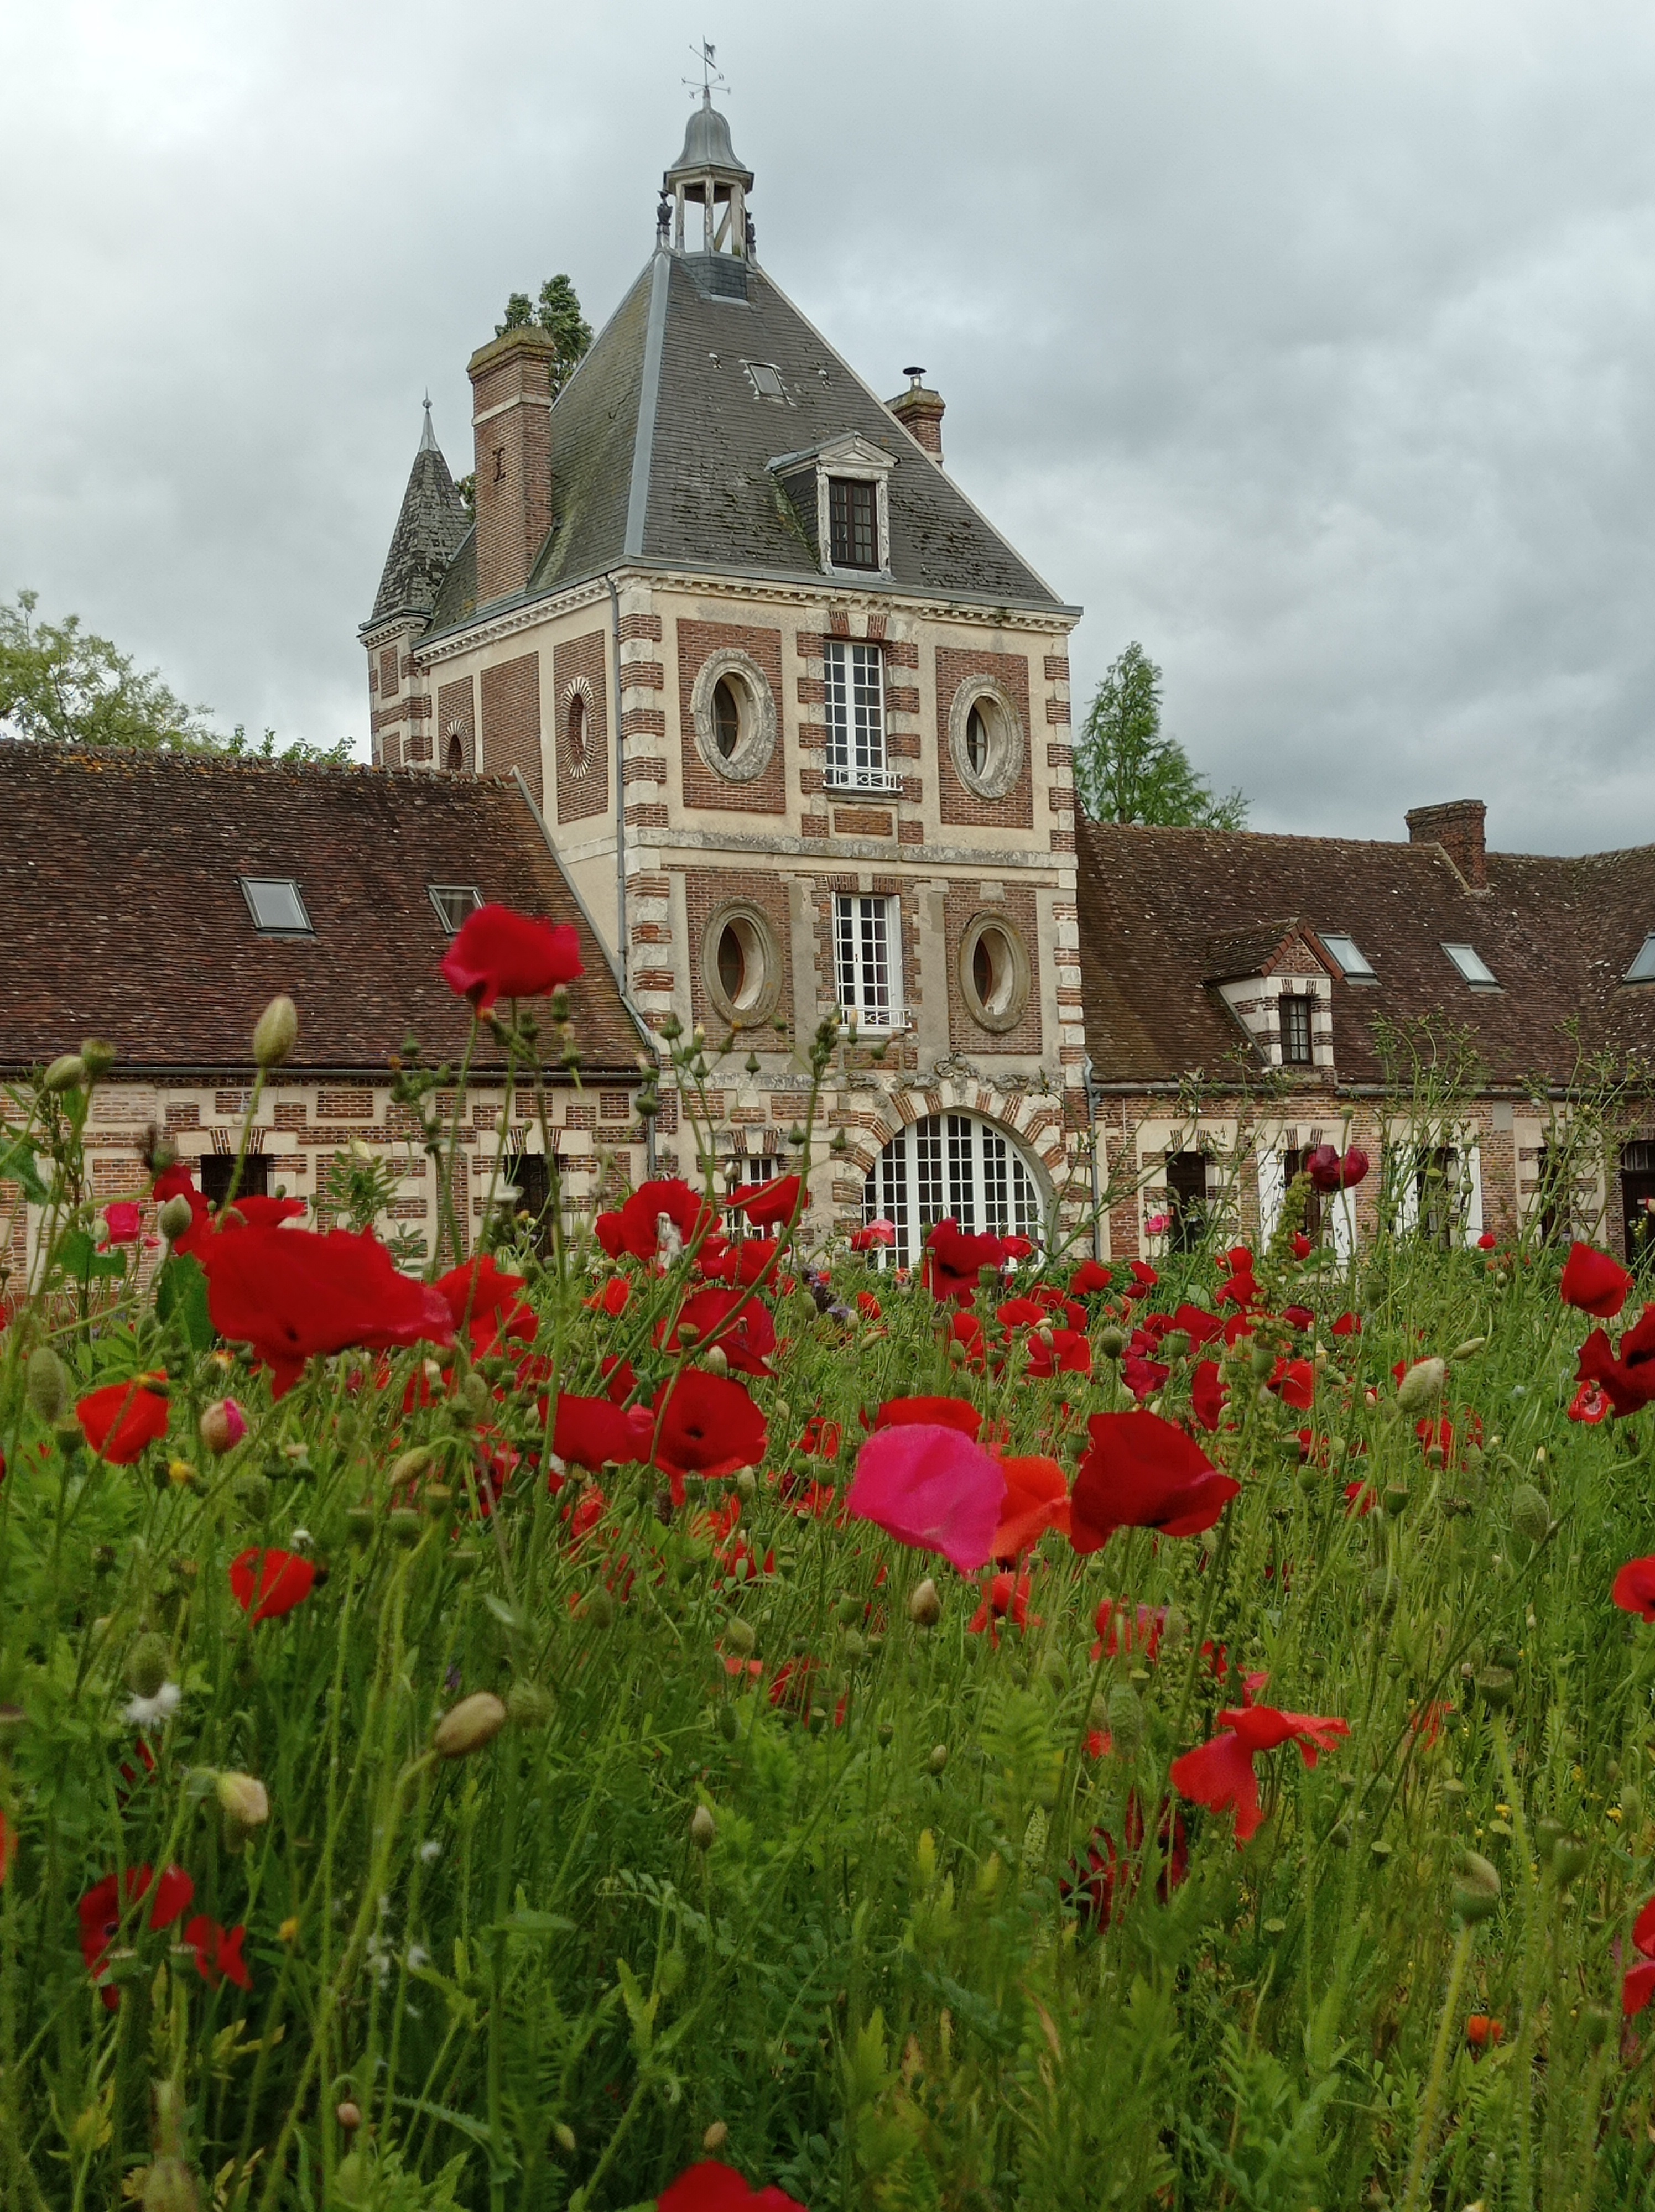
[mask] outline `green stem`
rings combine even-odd
[[[1451,1963],[1449,1978],[1419,2122],[1401,2212],[1418,2212],[1424,2168],[1443,2091],[1450,2048],[1458,2013],[1460,1992],[1475,1937],[1471,1923],[1463,1921],[1459,1930]]]

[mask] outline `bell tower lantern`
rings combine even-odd
[[[701,106],[691,117],[683,149],[676,163],[664,173],[657,222],[662,245],[670,242],[674,251],[715,254],[743,260],[752,258],[754,240],[745,201],[755,179],[733,152],[727,118],[711,106],[710,87],[703,86]],[[686,214],[691,207],[700,210],[700,235],[686,234]]]

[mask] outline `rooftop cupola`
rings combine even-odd
[[[727,118],[711,106],[710,86],[703,86],[701,106],[691,116],[682,150],[676,163],[665,173],[657,220],[660,240],[678,252],[717,254],[743,260],[752,258],[754,239],[745,201],[755,179],[734,153]],[[700,210],[699,235],[686,236],[686,210],[692,206]]]

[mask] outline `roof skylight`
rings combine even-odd
[[[1655,981],[1655,935],[1646,936],[1640,951],[1627,971],[1623,980],[1628,982]]]
[[[1468,945],[1444,943],[1442,948],[1461,975],[1474,989],[1498,990],[1500,987],[1494,975],[1474,948]]]
[[[313,934],[313,927],[303,903],[298,883],[291,878],[242,878],[239,879],[255,927],[261,933],[293,936]]]
[[[475,886],[428,884],[428,892],[433,906],[447,933],[452,936],[458,933],[468,915],[483,903],[480,893]]]
[[[1358,982],[1374,982],[1378,981],[1370,963],[1352,937],[1342,933],[1320,933],[1320,941],[1338,965],[1345,980]]]
[[[745,364],[749,376],[758,396],[779,400],[786,396],[780,373],[775,366],[765,362],[751,362]]]

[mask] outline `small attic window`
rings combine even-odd
[[[785,398],[785,389],[779,372],[774,365],[763,362],[748,362],[745,364],[757,396],[770,399],[781,400]]]
[[[1464,981],[1475,989],[1488,991],[1500,989],[1496,977],[1478,953],[1469,945],[1444,943],[1442,949],[1453,963]]]
[[[1646,937],[1622,980],[1630,983],[1655,981],[1655,934]]]
[[[469,915],[483,904],[480,892],[474,885],[427,885],[429,898],[445,932],[451,936],[456,934]]]
[[[1322,933],[1320,941],[1338,965],[1345,981],[1363,983],[1377,982],[1378,979],[1370,963],[1352,937],[1347,934]]]
[[[298,883],[291,878],[258,878],[244,877],[239,879],[256,928],[264,934],[293,936],[314,934],[313,927],[303,903]]]

